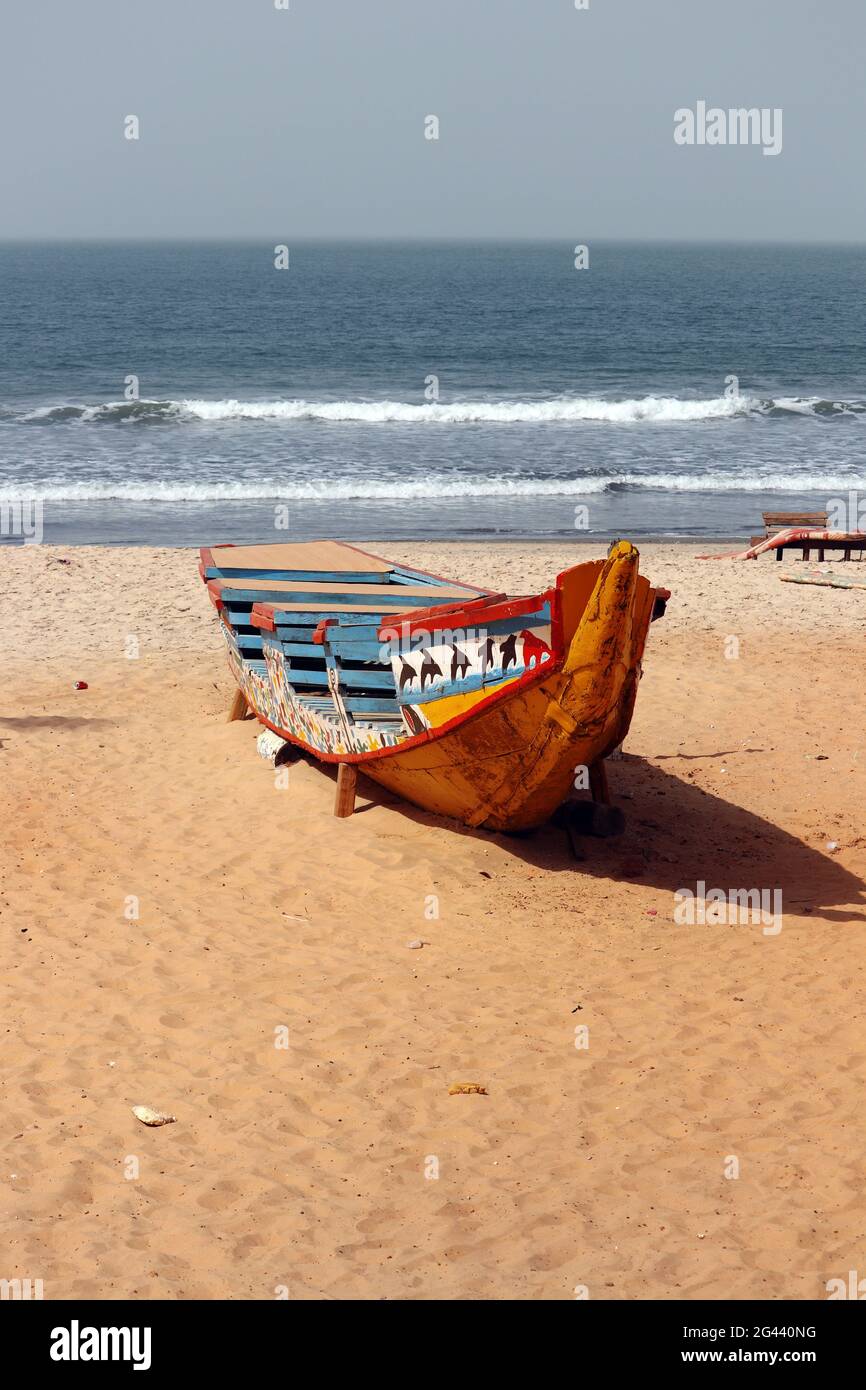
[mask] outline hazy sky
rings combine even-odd
[[[3,0],[0,12],[0,237],[261,237],[274,243],[307,237],[563,237],[576,242],[599,237],[866,239],[866,0],[589,0],[588,11],[576,11],[573,0],[292,0],[286,12],[263,0]],[[673,141],[674,111],[701,101],[711,106],[783,108],[783,152],[765,157],[759,147],[680,147]],[[140,140],[124,139],[124,117],[140,119]],[[424,139],[424,119],[439,117],[440,140]]]

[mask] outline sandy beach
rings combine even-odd
[[[466,830],[395,801],[362,779],[359,813],[344,822],[333,819],[334,774],[307,760],[291,766],[285,787],[256,751],[256,725],[225,722],[233,686],[193,551],[126,548],[1,547],[0,908],[4,980],[0,1212],[1,1276],[43,1279],[46,1298],[295,1299],[571,1299],[584,1288],[592,1299],[821,1299],[828,1280],[866,1265],[862,1125],[866,999],[866,699],[863,679],[866,593],[781,584],[775,562],[698,561],[706,545],[642,546],[642,570],[673,593],[666,618],[652,627],[632,731],[609,776],[628,828],[620,840],[584,840],[581,862],[553,825],[524,840]],[[369,546],[437,572],[519,593],[550,583],[557,570],[604,548],[521,542]],[[676,924],[674,892],[697,885],[783,891],[784,927]],[[146,1130],[130,1112],[142,1102],[172,1113],[176,1124]],[[488,1095],[448,1095],[454,1081],[480,1082]]]

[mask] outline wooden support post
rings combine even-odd
[[[228,722],[233,722],[245,718],[247,713],[248,708],[246,698],[242,690],[238,688],[235,693],[229,713],[228,718]]]
[[[600,760],[589,767],[589,776],[590,788],[593,800],[604,805],[610,805],[611,801],[606,770],[603,760]]]
[[[339,818],[345,818],[350,816],[354,813],[357,779],[357,770],[353,764],[341,763],[338,770],[334,815]]]

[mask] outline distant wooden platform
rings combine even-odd
[[[804,561],[811,560],[813,548],[817,551],[818,561],[823,563],[827,550],[841,552],[844,561],[849,561],[856,550],[862,560],[866,539],[861,533],[840,534],[831,539],[817,534],[812,540],[807,534],[785,541],[772,549],[777,561],[781,563],[785,550],[799,550]],[[794,528],[819,532],[827,531],[828,511],[813,512],[762,512],[765,527],[764,534],[751,537],[751,547],[757,546],[780,532]]]
[[[819,529],[826,529],[829,515],[827,511],[811,512],[763,512],[762,516],[765,527],[765,536],[773,535],[779,531],[794,527],[811,527]]]

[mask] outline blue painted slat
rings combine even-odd
[[[383,644],[378,641],[354,641],[330,639],[323,647],[343,658],[364,661],[371,661],[383,665],[381,654]]]
[[[219,598],[227,606],[246,605],[261,602],[285,601],[287,597],[286,590],[256,590],[244,589],[240,580],[235,587],[234,581],[230,581],[231,588],[228,584],[220,590]]]
[[[376,622],[359,622],[341,622],[333,624],[328,628],[329,641],[333,634],[342,640],[357,641],[378,640],[378,635],[380,624]]]
[[[437,594],[433,588],[427,593],[408,596],[400,590],[399,586],[379,586],[383,592],[372,595],[360,595],[353,593],[349,585],[346,589],[325,594],[307,589],[300,585],[297,589],[263,590],[256,591],[242,588],[242,583],[237,587],[224,587],[219,595],[226,606],[256,602],[263,603],[307,604],[326,603],[333,606],[375,600],[376,604],[401,610],[411,607],[419,609],[460,601],[454,597]]]
[[[378,697],[350,696],[343,699],[344,705],[348,712],[364,711],[386,713],[394,712],[398,709],[396,700]]]
[[[366,715],[390,715],[399,716],[400,712],[395,700],[378,696],[362,695],[344,696],[343,704],[348,713],[362,712]],[[331,700],[304,694],[298,696],[299,701],[304,707],[336,715],[336,711]]]
[[[334,611],[329,609],[303,610],[292,612],[278,609],[274,607],[274,622],[277,627],[309,624],[315,626],[321,621],[328,619],[338,619],[345,616],[345,612]],[[367,621],[381,625],[385,616],[381,613],[364,613],[364,617]]]
[[[395,565],[392,570],[393,582],[399,584],[421,584],[436,587],[444,587],[464,589],[467,597],[479,597],[478,591],[471,589],[452,580],[431,575],[414,570],[407,566]]]
[[[289,667],[286,672],[286,677],[293,687],[301,689],[307,687],[327,687],[327,673],[324,669],[319,671],[307,670],[293,670]]]
[[[306,657],[324,659],[324,648],[318,644],[298,642],[290,642],[282,641],[281,646],[284,654],[291,658]]]
[[[308,582],[385,583],[391,582],[388,573],[363,571],[354,572],[348,571],[335,572],[239,568],[209,566],[205,570],[206,579],[237,579],[250,578]]]
[[[289,641],[309,642],[317,624],[311,623],[305,626],[277,626],[275,634],[268,634],[269,637],[277,636],[282,642]]]
[[[427,577],[407,570],[396,570],[392,572],[392,583],[397,586],[416,585],[420,582],[428,583],[432,586],[435,583]]]
[[[365,671],[344,670],[340,672],[340,687],[380,689],[394,689],[394,675],[389,671],[363,670]],[[293,686],[327,686],[328,681],[327,670],[300,670],[290,667],[287,671],[287,678]]]

